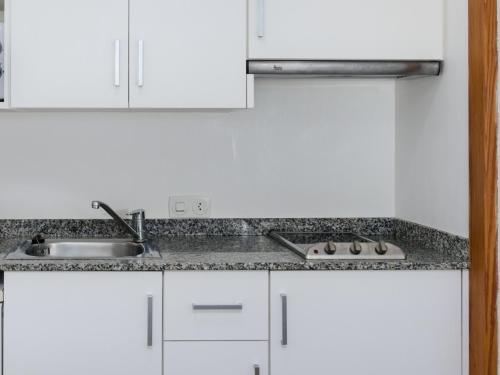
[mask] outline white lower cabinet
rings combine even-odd
[[[164,342],[164,375],[198,375],[202,374],[211,375],[268,375],[268,342],[258,342],[250,341],[246,342],[214,341],[195,341],[191,342]]]
[[[270,337],[270,374],[275,375],[302,375],[306,374],[323,375],[341,374],[356,375],[422,375],[460,375],[462,358],[461,271],[350,271],[326,272],[314,271],[310,272],[271,272],[270,285],[271,332]]]
[[[5,277],[4,375],[162,375],[162,272],[6,272]]]
[[[251,271],[247,272],[235,271],[210,271],[206,272],[192,271],[184,272],[166,272],[164,279],[164,339],[175,341],[209,340],[216,341],[228,341],[232,340],[259,341],[268,340],[269,333],[268,324],[269,309],[268,304],[268,281],[269,275],[267,271]]]
[[[268,359],[269,341],[269,308],[268,304],[269,288],[269,273],[265,271],[187,271],[183,272],[166,272],[164,278],[164,354],[164,375],[267,375],[269,371]]]
[[[4,314],[4,375],[197,375],[330,375],[335,374],[358,375],[462,375],[462,356],[466,354],[466,337],[462,338],[462,311],[467,311],[467,302],[462,296],[462,276],[460,271],[297,271],[270,272],[265,271],[181,272],[136,272],[5,272]]]

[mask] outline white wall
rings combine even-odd
[[[439,78],[399,81],[396,88],[397,105],[396,134],[396,216],[405,219],[468,237],[468,88],[467,0],[454,0],[448,2],[446,11],[447,23],[445,34],[445,63],[443,75]]]
[[[168,217],[168,195],[203,193],[212,197],[212,217],[346,217],[395,216],[395,175],[394,166],[395,144],[395,83],[389,80],[314,80],[264,80],[257,83],[256,110],[228,112],[10,112],[0,113],[0,218],[79,218],[106,217],[103,213],[90,208],[90,200],[100,199],[117,208],[145,208],[149,217]]]

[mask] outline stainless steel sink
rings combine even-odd
[[[100,259],[129,258],[133,259],[142,258],[160,258],[159,252],[153,249],[149,242],[139,243],[128,240],[118,239],[92,239],[78,240],[56,239],[48,239],[41,243],[32,244],[31,241],[27,241],[19,246],[15,251],[7,255],[6,259]]]

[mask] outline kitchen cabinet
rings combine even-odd
[[[245,272],[235,271],[225,271],[195,272],[166,272],[164,279],[164,340],[255,340],[268,340],[268,313],[268,271]]]
[[[11,107],[19,108],[247,108],[247,94],[246,55],[247,51],[246,0],[182,1],[130,0],[116,0],[103,1],[49,0],[14,0],[11,9]]]
[[[246,59],[319,60],[443,60],[444,0],[355,0],[351,1],[297,0],[247,0],[222,0],[191,0],[109,0],[105,2],[97,0],[80,1],[72,0],[14,0],[8,13],[10,29],[10,56],[9,60],[10,104],[11,108],[128,108],[145,109],[248,108],[253,106],[253,76],[246,74]]]
[[[4,331],[4,375],[11,375],[89,375],[162,375],[162,272],[6,272],[5,276]]]
[[[269,273],[265,271],[188,271],[186,272],[164,272],[164,374],[185,375],[197,375],[202,373],[222,375],[268,375],[269,325]]]
[[[339,60],[443,60],[444,4],[443,0],[293,0],[249,0],[249,59],[316,59]]]
[[[194,341],[192,342],[164,342],[164,375],[197,375],[201,374],[216,375],[268,375],[268,342],[236,342],[224,341],[216,342]]]
[[[301,375],[306,374],[325,375],[336,374],[363,375],[367,374],[408,375],[461,375],[461,330],[462,324],[461,307],[461,271],[344,271],[334,272],[301,272],[271,272],[270,285],[270,351],[271,365],[270,372],[274,375]]]
[[[247,7],[246,0],[169,0],[165,1],[151,0],[130,0],[130,78],[130,108],[247,108],[247,81],[246,70],[247,38]]]
[[[84,1],[68,0],[16,0],[10,2],[11,51],[10,58],[11,106],[16,108],[128,108],[128,0],[88,0]]]

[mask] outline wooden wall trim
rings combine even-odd
[[[470,252],[471,256],[470,287],[470,375],[497,375],[498,358],[496,305],[497,301],[497,148],[496,140],[497,134],[497,5],[496,0],[469,0],[469,157],[470,179]]]

